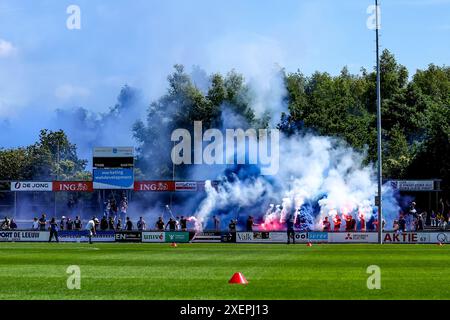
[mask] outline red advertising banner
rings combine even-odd
[[[138,191],[157,192],[168,192],[175,191],[175,182],[173,181],[135,181],[134,184],[134,191]]]
[[[93,192],[93,185],[92,181],[54,181],[53,183],[52,190],[55,192],[60,192],[64,191],[69,192]]]

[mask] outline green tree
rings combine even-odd
[[[40,131],[39,141],[30,146],[23,148],[0,150],[0,179],[7,180],[72,180],[87,179],[91,176],[85,169],[87,161],[78,158],[75,145],[70,143],[64,131],[50,131],[45,129]]]
[[[221,127],[224,110],[229,110],[235,115],[241,117],[251,126],[257,126],[259,122],[251,108],[251,96],[242,76],[233,71],[229,72],[225,77],[217,73],[211,75],[209,87],[206,94],[195,85],[190,77],[185,71],[183,65],[174,65],[174,71],[168,78],[168,89],[166,94],[151,104],[147,111],[146,121],[137,121],[134,126],[133,133],[139,144],[138,150],[137,165],[145,178],[159,179],[163,178],[168,179],[172,178],[172,171],[171,150],[173,146],[171,139],[171,133],[178,128],[189,130],[193,134],[193,121],[202,121],[204,129]],[[186,176],[188,167],[177,166],[176,177],[181,178]]]

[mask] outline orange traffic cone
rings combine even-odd
[[[245,278],[242,273],[238,272],[239,273],[235,273],[229,281],[229,284],[248,284],[248,282]]]
[[[310,242],[308,242],[307,245],[307,247],[312,247],[312,243]]]
[[[177,244],[174,242],[172,242],[170,246],[173,247],[177,247]]]

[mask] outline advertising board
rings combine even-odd
[[[64,191],[69,192],[92,192],[93,190],[93,183],[90,181],[54,181],[53,184],[52,190],[56,192],[60,192]]]
[[[283,243],[287,242],[287,232],[237,232],[236,237],[236,242],[249,243]]]
[[[434,189],[434,181],[432,180],[392,180],[394,181],[390,181],[390,183],[391,187],[395,190],[404,191],[433,191]]]
[[[49,240],[49,232],[47,231],[20,231],[14,230],[16,231],[10,230],[12,231],[0,231],[0,242],[44,242]]]
[[[163,232],[155,232],[145,231],[143,232],[142,233],[142,242],[155,243],[160,243],[165,242],[165,233]]]
[[[12,181],[10,185],[11,191],[25,192],[28,191],[40,192],[51,191],[53,190],[52,183],[52,182],[27,181],[26,181]]]
[[[185,243],[189,242],[189,232],[165,232],[165,242],[172,242]]]
[[[175,191],[190,191],[192,192],[197,191],[197,182],[186,182],[179,181],[175,182]]]
[[[431,243],[435,244],[440,243],[450,243],[450,232],[406,232],[402,233],[390,232],[383,232],[383,242],[387,244],[399,244],[403,243],[410,244],[415,244],[420,243],[424,244]]]
[[[117,168],[115,169],[93,169],[93,185],[94,189],[134,189],[134,170],[131,168]]]
[[[175,189],[175,182],[173,181],[136,181],[134,184],[134,191],[158,192],[165,192],[174,191]]]
[[[328,242],[335,243],[377,243],[378,241],[378,234],[375,232],[337,232],[335,233],[332,232],[328,233]]]
[[[115,234],[115,241],[118,242],[141,242],[142,237],[142,233],[138,231],[116,231]]]
[[[89,240],[88,231],[84,230],[60,230],[58,234],[59,241],[64,242],[88,242]],[[115,231],[97,231],[95,235],[92,236],[92,242],[115,242]]]
[[[209,243],[218,242],[222,242],[222,234],[219,232],[197,232],[199,233],[195,233],[194,237],[192,238],[191,242],[211,242]]]

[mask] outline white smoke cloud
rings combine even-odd
[[[55,90],[55,95],[58,99],[63,100],[69,100],[75,97],[86,97],[90,95],[90,93],[89,89],[80,86],[76,86],[71,84],[63,84],[65,85],[58,86]]]
[[[6,58],[11,56],[15,54],[16,53],[17,49],[12,43],[7,41],[3,39],[0,39],[0,58]]]
[[[207,64],[207,69],[214,70],[219,67],[221,72],[226,72],[229,70],[235,69],[244,75],[248,82],[253,98],[251,106],[257,117],[262,117],[267,111],[272,120],[279,119],[282,111],[287,111],[287,106],[282,102],[287,93],[284,85],[281,65],[285,65],[286,59],[283,48],[279,42],[272,37],[250,33],[252,34],[240,33],[242,34],[225,35],[215,41],[211,42],[207,48],[208,58],[213,59]]]
[[[214,211],[226,207],[252,206],[257,204],[263,197],[269,200],[275,199],[279,206],[272,204],[269,210],[263,209],[253,214],[264,220],[263,227],[283,228],[287,215],[300,210],[304,204],[313,202],[318,204],[321,210],[313,217],[312,226],[321,230],[323,219],[328,216],[332,219],[336,213],[350,215],[357,219],[363,217],[366,223],[373,217],[376,208],[374,203],[377,187],[375,171],[372,165],[364,165],[365,154],[354,150],[340,139],[309,134],[303,134],[290,137],[282,136],[280,140],[280,169],[277,175],[267,179],[260,176],[252,179],[239,179],[235,176],[231,183],[226,181],[216,189],[210,186],[206,189],[207,197],[200,205],[195,215],[199,229],[207,222],[210,216]],[[382,192],[384,197],[385,218],[389,227],[398,213],[399,207],[392,192],[386,189]]]

